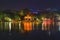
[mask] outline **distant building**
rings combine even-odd
[[[29,31],[27,32],[32,31],[32,17],[30,15],[26,15],[24,18],[23,24],[24,26],[24,31]]]

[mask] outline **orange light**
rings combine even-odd
[[[24,22],[24,31],[32,31],[32,22]]]
[[[23,18],[25,19],[32,19],[32,17],[28,15]]]

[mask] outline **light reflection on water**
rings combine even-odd
[[[38,30],[42,30],[42,23],[41,24],[37,24],[33,22],[16,22],[16,23],[12,23],[12,22],[0,22],[0,31],[17,31],[17,32],[25,32],[25,31],[28,31],[29,32],[29,31],[38,31]],[[50,30],[47,30],[47,31],[55,31],[55,30],[58,30],[58,31],[60,30],[60,26],[58,26],[59,28],[56,29],[57,26],[56,27],[55,26],[53,27],[53,26],[50,28]],[[55,28],[54,27],[55,27]]]
[[[38,29],[38,24],[34,24],[33,22],[19,22],[15,23],[9,22],[0,22],[0,30],[10,30],[8,31],[15,30],[19,30],[17,31],[26,30],[32,30],[30,31],[37,29]],[[35,26],[35,27],[34,28],[34,26]]]

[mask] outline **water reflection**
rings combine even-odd
[[[4,26],[1,27],[4,27],[4,30],[9,30],[11,28],[8,28],[12,25],[8,24],[11,22],[4,22]]]
[[[32,22],[27,22],[25,21],[23,22],[24,26],[24,31],[32,31]]]
[[[50,21],[50,18],[48,22],[46,21],[48,23],[47,25],[43,24],[43,22],[42,23],[39,23],[40,22],[35,20],[35,21],[15,21],[15,22],[13,22],[11,21],[11,22],[0,22],[0,32],[2,30],[2,31],[17,31],[17,32],[30,32],[30,31],[34,31],[34,30],[37,31],[37,30],[43,30],[44,27],[44,31],[55,31],[57,30],[60,31],[60,22],[57,22],[58,25],[54,26],[53,25],[52,22]],[[51,23],[50,23],[51,22]]]
[[[3,31],[3,22],[0,22],[0,30]]]
[[[23,21],[11,22],[13,21],[9,22],[0,22],[0,30],[8,31],[6,30],[12,31],[10,30],[15,31],[13,30],[18,31],[20,32],[24,30],[25,31],[27,31],[38,30],[38,25],[35,20],[35,22],[32,22],[28,21],[30,22],[24,21]],[[33,27],[34,27],[34,28],[33,29]]]

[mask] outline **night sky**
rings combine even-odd
[[[12,9],[13,10],[18,10],[26,8],[35,9],[33,10],[40,9],[52,8],[56,8],[60,9],[60,1],[58,0],[0,0],[0,10]]]

